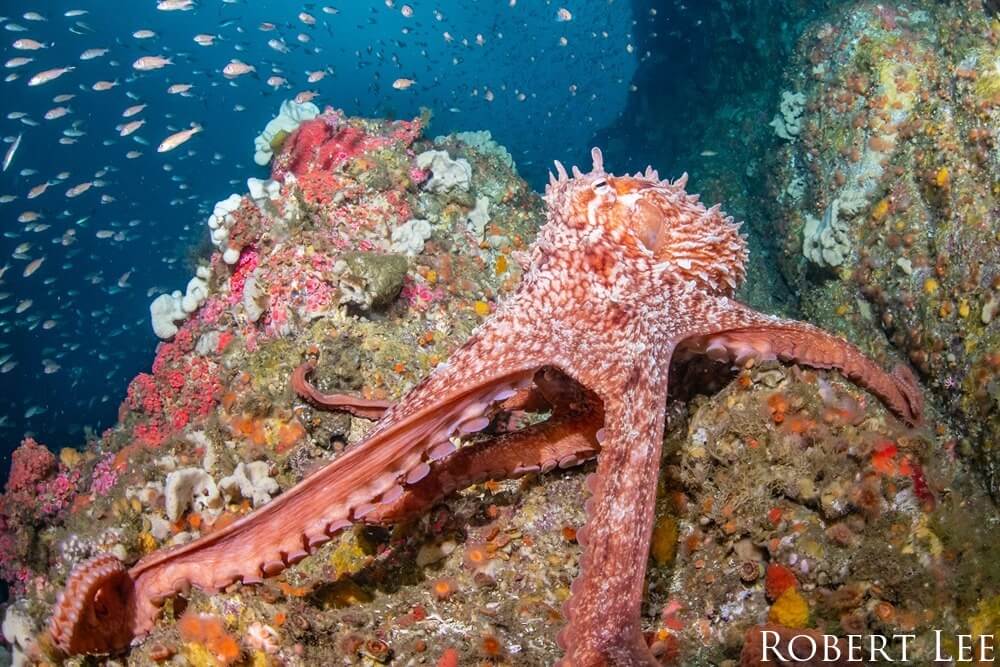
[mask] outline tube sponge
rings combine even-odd
[[[391,252],[415,256],[421,253],[426,240],[430,238],[432,231],[430,223],[426,220],[420,219],[412,219],[391,231]]]
[[[223,251],[223,260],[230,265],[234,264],[239,260],[240,249],[228,245],[229,235],[229,228],[233,222],[232,214],[240,207],[242,199],[240,195],[234,193],[225,199],[216,203],[207,223],[210,229],[212,243],[219,249]]]
[[[216,484],[210,475],[201,468],[185,468],[169,473],[164,484],[165,492],[165,508],[167,516],[170,521],[175,522],[191,507],[198,512],[216,512],[222,508],[223,501]]]
[[[256,461],[248,464],[242,462],[238,463],[232,475],[224,478],[219,483],[219,487],[229,502],[239,497],[252,501],[255,508],[267,503],[278,492],[280,487],[274,479],[270,477],[267,461]]]
[[[208,283],[207,281],[211,274],[211,270],[205,266],[201,266],[197,268],[196,276],[192,277],[187,286],[185,295],[182,299],[181,306],[184,312],[190,314],[197,310],[203,302],[207,299],[208,293]]]

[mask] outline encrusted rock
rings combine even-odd
[[[402,288],[408,265],[406,258],[400,255],[357,252],[345,254],[344,259],[349,270],[341,278],[342,282],[353,286],[349,298],[350,303],[364,310],[384,308],[394,301]]]

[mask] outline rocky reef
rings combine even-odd
[[[781,148],[773,154],[770,184],[773,217],[784,241],[781,266],[787,279],[803,294],[802,307],[808,318],[844,335],[877,356],[896,354],[909,360],[936,397],[941,418],[949,420],[955,435],[954,447],[976,460],[996,498],[1000,496],[1000,406],[998,400],[1000,273],[996,224],[1000,214],[1000,25],[976,3],[861,3],[850,3],[806,30],[789,65],[783,102],[774,119]]]
[[[82,448],[52,452],[28,438],[17,451],[0,507],[0,573],[13,591],[2,628],[16,664],[243,665],[550,665],[561,655],[555,640],[581,556],[576,531],[583,524],[589,466],[470,486],[420,517],[394,526],[355,526],[271,580],[167,600],[154,631],[123,656],[87,658],[61,656],[44,628],[72,567],[102,551],[130,564],[153,551],[220,530],[285,491],[357,442],[372,423],[351,413],[320,410],[292,390],[289,379],[305,360],[316,362],[310,381],[320,391],[392,402],[446,358],[519,282],[525,250],[543,219],[542,201],[518,176],[509,154],[484,132],[425,138],[428,116],[402,121],[351,118],[333,109],[301,114],[287,108],[255,147],[272,174],[221,200],[207,222],[214,246],[187,285],[150,309],[161,338],[150,372],[138,375],[127,389],[117,425]],[[1000,26],[948,8],[911,3],[909,12],[859,2],[811,28],[803,37],[774,121],[773,203],[785,242],[782,266],[810,319],[857,342],[876,357],[904,356],[923,374],[932,416],[924,427],[905,428],[873,397],[835,373],[750,361],[737,367],[700,360],[675,363],[643,617],[646,640],[664,665],[739,665],[746,630],[761,623],[842,634],[914,633],[911,658],[926,660],[937,628],[945,634],[1000,635],[1000,567],[993,556],[998,513],[974,464],[983,461],[996,489],[993,389],[994,291],[998,102],[987,63],[996,62]]]
[[[177,307],[164,309],[162,297],[151,306],[151,318],[162,339],[150,372],[135,377],[121,406],[119,423],[82,451],[64,449],[58,457],[29,439],[18,449],[3,500],[2,573],[21,602],[10,608],[21,626],[38,629],[58,584],[78,562],[105,550],[130,561],[161,546],[181,543],[222,526],[291,485],[359,438],[370,422],[344,414],[316,411],[288,387],[292,370],[308,357],[320,361],[311,381],[319,390],[350,392],[375,399],[397,397],[446,357],[520,280],[519,252],[531,240],[542,219],[541,199],[515,174],[510,156],[484,133],[427,140],[419,138],[427,118],[396,122],[349,118],[330,108],[299,125],[276,147],[271,180],[250,179],[247,193],[221,201],[208,224],[217,250],[200,265],[185,294],[168,295]],[[329,555],[343,572],[315,575],[335,585],[346,571],[371,562],[373,540],[361,541]]]

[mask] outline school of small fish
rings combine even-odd
[[[416,116],[423,105],[437,114],[434,131],[495,129],[514,119],[545,136],[574,124],[587,136],[601,125],[591,112],[613,93],[624,100],[629,83],[630,19],[625,7],[617,27],[578,0],[574,6],[501,2],[488,11],[457,0],[401,3],[396,0],[372,0],[335,6],[312,3],[268,3],[268,10],[249,0],[136,0],[125,15],[116,4],[91,1],[72,6],[41,3],[33,10],[18,4],[0,8],[3,89],[0,122],[0,211],[3,215],[0,267],[0,383],[8,410],[0,413],[0,435],[7,443],[34,431],[55,444],[88,425],[110,425],[129,378],[148,368],[155,343],[147,317],[150,299],[182,284],[191,270],[185,259],[207,234],[204,223],[215,202],[266,172],[252,163],[252,140],[286,98],[328,104],[365,116]],[[569,73],[600,57],[601,80],[565,80]],[[586,95],[588,111],[568,120],[560,110]],[[577,63],[546,79],[546,60],[566,58]],[[529,50],[515,37],[530,28],[540,36]],[[558,90],[565,102],[545,101]],[[535,164],[530,158],[517,163],[524,170]],[[621,58],[604,55],[612,48]]]

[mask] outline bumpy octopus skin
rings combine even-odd
[[[225,528],[187,544],[153,553],[127,569],[105,554],[76,568],[56,606],[50,626],[55,643],[68,653],[118,652],[153,628],[161,601],[193,587],[216,592],[234,583],[255,584],[299,561],[354,522],[388,522],[417,513],[446,493],[484,477],[503,478],[572,465],[597,455],[597,471],[588,478],[587,524],[576,533],[583,550],[559,640],[564,666],[657,665],[642,636],[640,608],[652,529],[670,363],[674,354],[707,354],[718,360],[776,359],[840,371],[881,399],[894,414],[912,425],[920,420],[922,404],[915,380],[904,367],[887,374],[848,343],[807,324],[761,314],[731,299],[745,275],[746,245],[732,219],[685,192],[686,175],[674,182],[660,180],[654,170],[619,177],[605,172],[600,151],[594,149],[592,171],[568,173],[558,161],[545,195],[549,216],[530,252],[530,264],[517,291],[447,360],[391,407],[359,444],[266,505]],[[481,434],[505,403],[533,388],[547,394],[553,411],[550,421],[515,432],[485,438]],[[328,400],[307,385],[308,368],[301,368],[296,387],[309,401],[334,408],[344,397]],[[575,405],[563,397],[552,374],[564,376],[586,393]]]

